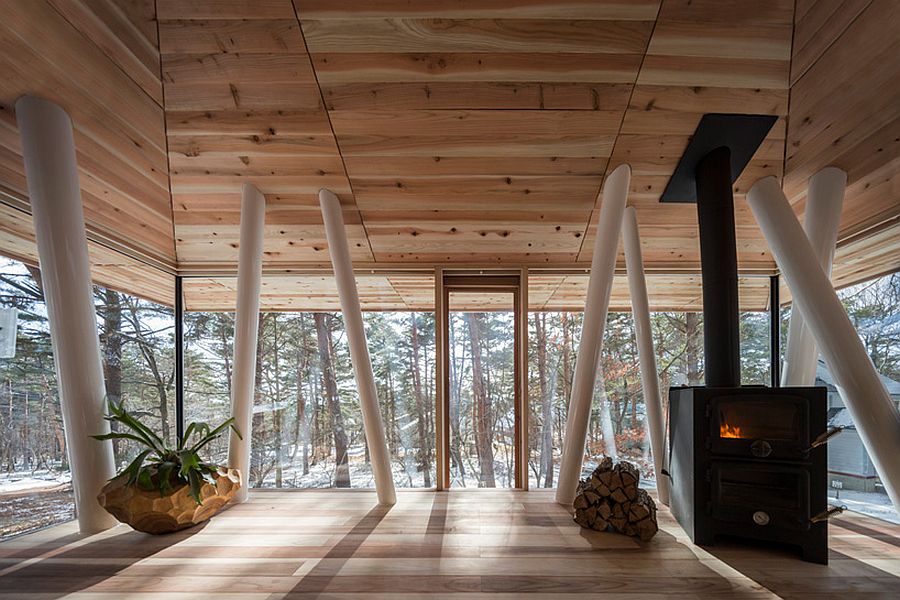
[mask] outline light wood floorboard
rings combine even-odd
[[[900,527],[858,515],[843,515],[830,523],[830,565],[805,564],[788,549],[723,542],[707,549],[692,546],[666,509],[659,510],[661,532],[646,545],[617,534],[582,531],[548,491],[469,490],[456,492],[402,491],[394,508],[377,507],[374,492],[350,490],[255,491],[249,503],[230,508],[203,527],[162,537],[146,536],[122,526],[95,536],[79,536],[73,522],[0,543],[0,597],[27,600],[158,600],[288,600],[315,599],[410,600],[420,598],[447,600],[490,598],[494,600],[602,598],[626,598],[630,600],[811,598],[842,600],[900,598]]]

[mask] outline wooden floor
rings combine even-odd
[[[241,598],[250,600],[321,599],[403,600],[416,598],[526,600],[569,598],[616,598],[641,599],[784,598],[851,599],[900,598],[900,527],[857,515],[840,516],[830,524],[831,560],[829,567],[801,562],[789,550],[741,546],[733,542],[703,549],[690,545],[667,511],[660,511],[661,531],[652,542],[643,545],[619,534],[583,532],[547,492],[469,490],[447,493],[400,491],[396,507],[377,508],[373,491],[257,491],[249,503],[229,509],[202,528],[162,537],[146,536],[122,526],[96,536],[80,537],[71,523],[0,543],[0,598],[43,600],[62,598],[168,600]]]

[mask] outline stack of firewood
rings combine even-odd
[[[574,521],[583,527],[601,531],[610,530],[637,537],[644,541],[651,539],[658,530],[656,505],[645,490],[639,488],[640,476],[638,470],[633,464],[623,461],[614,465],[611,458],[605,457],[589,477],[579,482],[578,492],[574,501],[575,514]]]

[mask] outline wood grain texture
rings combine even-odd
[[[172,306],[174,302],[174,275],[155,267],[139,261],[89,238],[88,243],[92,281],[97,284],[118,291],[130,294],[167,306]],[[38,256],[36,243],[34,237],[34,226],[30,214],[0,203],[0,246],[6,256],[33,266],[38,266]]]
[[[0,25],[0,72],[0,161],[4,175],[0,185],[16,195],[27,198],[20,142],[13,109],[16,98],[25,93],[39,95],[60,104],[72,117],[87,227],[167,262],[174,261],[171,205],[169,196],[158,66],[152,67],[159,57],[147,21],[154,25],[151,7],[139,2],[121,8],[103,1],[83,0],[51,5],[42,0],[33,2],[4,2]]]
[[[806,27],[815,29],[816,58],[805,58],[807,45],[795,46],[795,53],[810,64],[798,75],[791,89],[790,116],[787,137],[787,171],[784,184],[785,192],[801,215],[805,207],[805,190],[808,178],[824,166],[836,166],[848,172],[848,180],[839,232],[839,246],[847,248],[837,254],[834,268],[836,280],[841,286],[900,269],[900,239],[892,225],[900,215],[900,81],[900,41],[895,33],[900,26],[900,4],[893,2],[844,2],[820,1],[808,5],[797,24],[798,35],[807,36]],[[869,242],[861,239],[871,235]]]
[[[121,526],[95,536],[79,537],[71,522],[0,544],[0,598],[35,600],[64,597],[81,600],[115,597],[208,600],[231,596],[249,600],[450,599],[536,600],[619,597],[647,600],[711,598],[774,599],[824,598],[849,600],[892,597],[900,576],[899,526],[848,513],[830,523],[830,565],[805,564],[790,549],[745,545],[725,540],[710,548],[693,547],[664,506],[658,512],[660,532],[647,544],[619,534],[582,531],[567,510],[553,502],[551,490],[530,491],[469,490],[448,492],[400,490],[395,507],[377,507],[373,490],[317,490],[295,491],[253,490],[250,502],[228,508],[204,526],[164,536],[146,536]]]
[[[362,309],[366,311],[434,311],[434,277],[423,273],[408,274],[359,274],[356,278]],[[261,311],[339,311],[340,307],[333,277],[329,274],[302,274],[282,275],[271,274],[263,276],[260,299]],[[587,274],[531,274],[528,280],[528,307],[530,311],[581,311],[584,307],[588,283]],[[653,311],[699,311],[702,293],[699,275],[673,275],[647,274],[647,283],[650,306]],[[236,277],[189,277],[184,279],[184,292],[186,311],[233,312],[236,299]],[[741,311],[767,311],[769,296],[769,281],[767,277],[743,277],[739,279]],[[452,310],[492,310],[509,306],[509,294],[501,294],[498,299],[486,293],[454,295]],[[615,275],[611,294],[610,311],[629,312],[632,306],[625,275]]]
[[[657,201],[703,113],[732,112],[774,115],[780,119],[735,185],[739,268],[746,275],[775,273],[776,266],[743,197],[758,177],[776,175],[802,218],[807,177],[824,166],[837,165],[850,173],[834,277],[839,286],[900,269],[900,246],[893,223],[900,215],[900,55],[898,3],[874,0],[564,0],[419,0],[132,0],[8,1],[0,36],[0,187],[18,198],[27,197],[12,103],[23,91],[37,92],[61,103],[73,116],[88,229],[184,272],[222,272],[236,266],[240,184],[256,183],[268,200],[265,265],[270,269],[328,263],[316,193],[323,185],[338,193],[344,206],[354,261],[365,263],[566,265],[587,262],[592,251],[604,173],[627,161],[632,167],[630,202],[637,208],[645,263],[653,273],[697,271],[700,256],[694,207],[661,205]],[[0,252],[29,255],[26,230],[0,239]],[[674,293],[662,305],[682,306],[687,296]],[[138,294],[162,297],[164,287]]]
[[[237,261],[240,190],[244,182],[254,184],[267,198],[267,220],[263,259],[268,263],[328,261],[327,246],[317,200],[318,189],[326,187],[340,195],[344,204],[352,257],[356,260],[371,260],[371,255],[320,92],[290,0],[268,0],[257,5],[239,2],[211,3],[161,2],[159,8],[163,82],[166,95],[168,147],[178,260],[194,264]]]

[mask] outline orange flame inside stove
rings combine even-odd
[[[732,426],[726,423],[722,422],[720,425],[720,438],[742,438],[740,426]]]

